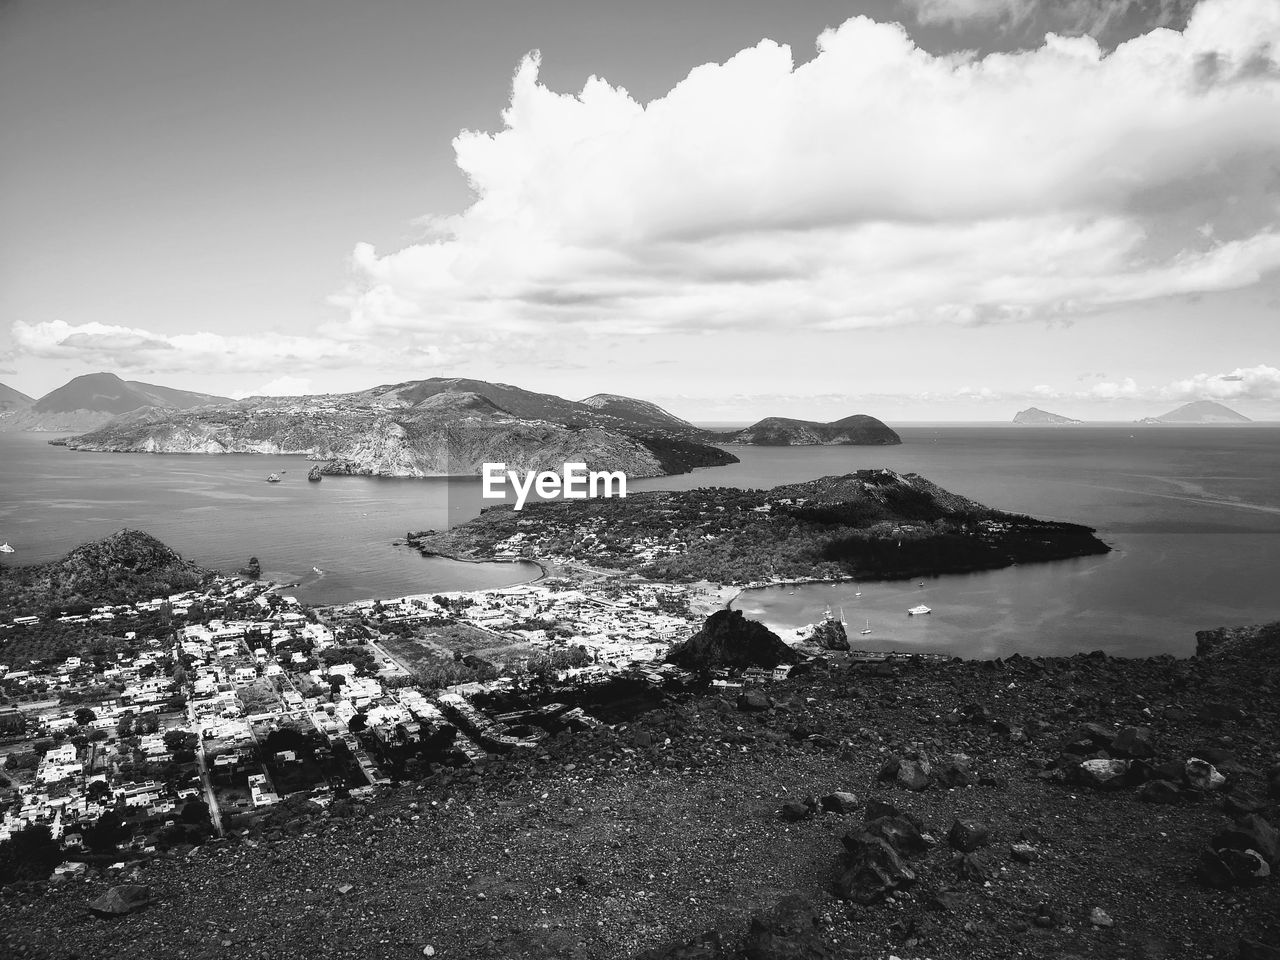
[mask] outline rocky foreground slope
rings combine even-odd
[[[473,381],[438,379],[383,386],[351,394],[276,398],[265,397],[183,411],[149,409],[125,415],[99,429],[67,440],[71,449],[100,452],[294,454],[325,462],[323,474],[414,477],[480,474],[483,462],[505,462],[511,470],[562,470],[565,462],[584,462],[590,470],[621,470],[636,478],[686,472],[694,468],[736,462],[736,458],[708,442],[697,428],[660,429],[651,423],[549,395],[538,394],[505,385]]]
[[[1275,832],[1280,794],[1280,625],[1202,636],[1201,657],[1118,660],[1100,654],[984,662],[838,662],[747,697],[681,694],[627,723],[550,741],[536,756],[436,774],[354,807],[281,806],[257,833],[56,884],[0,891],[0,955],[16,958],[127,957],[138,958],[382,957],[739,960],[1105,958],[1213,960],[1275,958],[1280,944]],[[108,921],[88,912],[85,904],[127,879],[150,888],[150,906]]]

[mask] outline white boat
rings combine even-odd
[[[6,542],[0,545],[0,553],[13,553],[16,551]]]
[[[266,478],[266,482],[273,483],[277,483],[281,482],[281,477],[273,472]]]
[[[856,597],[860,598],[862,595],[861,591],[859,591],[855,593],[855,597]]]
[[[921,604],[908,609],[908,614],[911,616],[930,614],[931,610],[928,606]]]
[[[859,632],[862,635],[866,635],[871,634],[872,631],[869,623],[869,619],[867,619],[865,628]]]

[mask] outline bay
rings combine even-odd
[[[997,508],[1090,525],[1115,549],[1107,556],[909,582],[769,588],[746,592],[735,605],[777,628],[799,627],[820,617],[826,604],[845,612],[855,643],[870,648],[987,656],[1105,649],[1115,654],[1191,653],[1196,629],[1280,618],[1280,427],[1269,425],[1190,427],[1120,425],[1037,428],[984,424],[911,424],[896,427],[905,442],[896,447],[732,448],[742,463],[629,483],[630,491],[704,486],[762,487],[877,466],[921,474],[945,487]],[[198,562],[231,571],[258,555],[268,577],[300,584],[293,592],[305,601],[323,603],[418,592],[496,587],[534,578],[537,569],[527,564],[469,564],[420,556],[395,542],[411,530],[436,529],[472,518],[483,505],[478,478],[398,479],[331,477],[317,484],[304,479],[310,464],[300,457],[90,454],[47,445],[48,434],[0,434],[0,539],[16,547],[6,563],[55,559],[77,544],[127,526],[146,530]],[[922,601],[935,611],[926,617],[906,617],[906,608]],[[279,485],[263,482],[270,472],[283,474]],[[857,634],[870,619],[872,635]]]

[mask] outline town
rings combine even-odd
[[[234,576],[215,576],[204,589],[58,616],[22,616],[0,626],[0,652],[18,636],[86,630],[100,638],[79,655],[0,664],[0,842],[31,826],[44,826],[63,852],[77,853],[58,869],[76,872],[94,855],[155,852],[247,829],[282,800],[300,797],[323,808],[444,765],[463,765],[533,749],[549,735],[597,726],[601,721],[584,708],[544,697],[513,711],[501,696],[537,682],[544,690],[568,692],[625,678],[654,687],[681,680],[684,671],[663,661],[673,644],[687,638],[701,620],[686,586],[622,579],[552,579],[495,590],[421,595],[311,609],[273,584]],[[763,670],[756,677],[716,679],[724,687],[774,678]]]

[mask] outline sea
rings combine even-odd
[[[779,630],[803,627],[830,612],[845,619],[854,647],[975,657],[1066,654],[1096,650],[1126,656],[1194,653],[1196,630],[1280,619],[1280,425],[1186,426],[1120,424],[1043,427],[982,424],[895,424],[904,443],[893,447],[731,447],[742,462],[679,476],[630,481],[629,491],[717,486],[759,488],[879,466],[923,475],[944,487],[999,509],[1090,525],[1113,550],[1104,556],[905,581],[788,585],[746,590],[733,606]],[[421,556],[402,544],[407,532],[448,527],[476,516],[483,505],[479,478],[391,479],[335,476],[310,484],[303,458],[250,455],[150,455],[81,453],[50,445],[48,434],[0,433],[0,540],[15,548],[0,563],[32,563],[57,558],[78,544],[125,527],[145,530],[199,563],[232,573],[257,556],[266,577],[293,585],[288,592],[317,605],[428,592],[490,588],[533,580],[540,570],[529,563],[471,563]],[[921,603],[933,612],[910,617],[906,610]],[[282,482],[264,482],[273,471]]]

